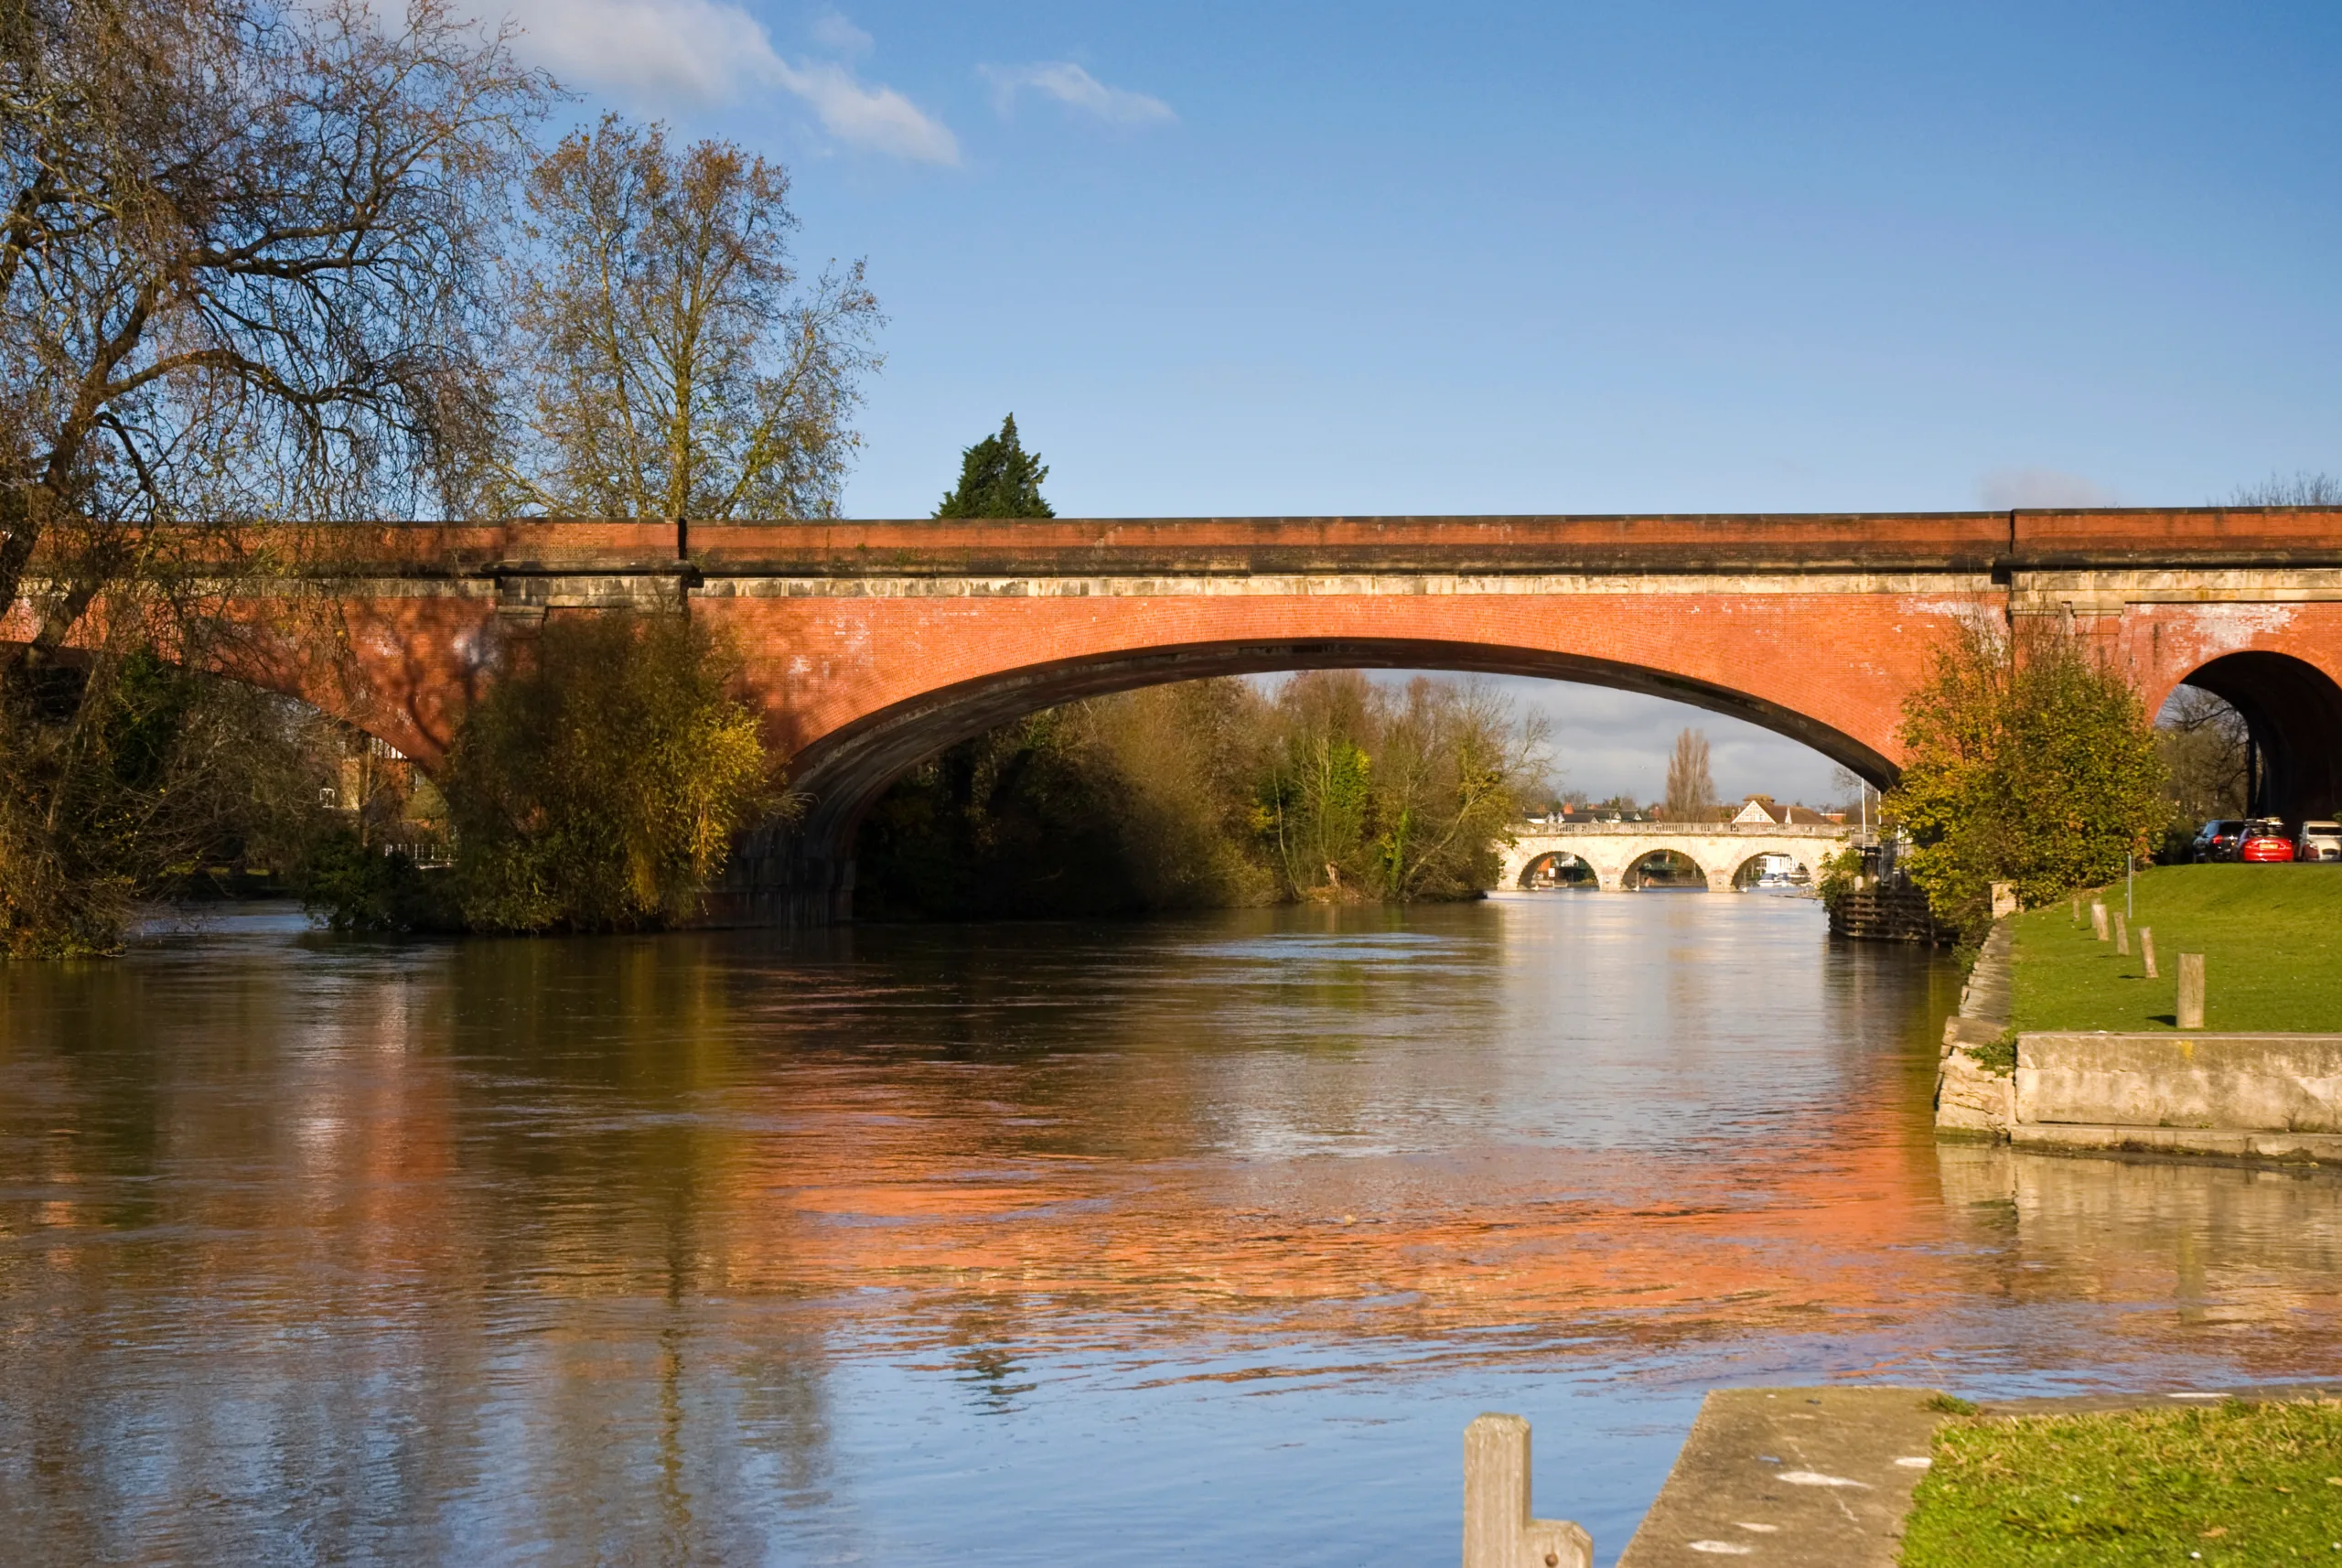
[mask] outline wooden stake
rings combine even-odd
[[[1531,1518],[1531,1423],[1517,1415],[1482,1414],[1468,1424],[1465,1436],[1464,1568],[1592,1568],[1592,1545],[1585,1530],[1572,1522]]]
[[[2102,902],[2093,901],[2090,907],[2090,922],[2095,940],[2104,941],[2110,940],[2110,931],[2107,908]]]
[[[2129,956],[2130,947],[2126,917],[2118,911],[2112,917],[2116,952],[2121,955]]]
[[[2142,927],[2139,932],[2144,975],[2148,979],[2158,978],[2152,929]]]
[[[2201,953],[2183,953],[2179,954],[2175,1015],[2177,1026],[2183,1029],[2201,1029],[2205,1026],[2206,995],[2205,957]]]

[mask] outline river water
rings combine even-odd
[[[11,1563],[200,1563],[1436,1564],[1456,1560],[1461,1429],[1482,1409],[1518,1411],[1535,1423],[1538,1511],[1580,1520],[1611,1563],[1651,1498],[1706,1389],[1770,1381],[1883,1380],[1996,1393],[2332,1377],[2342,1340],[2342,1183],[2323,1176],[1938,1148],[1926,1122],[1937,1040],[1956,975],[1931,954],[1830,943],[1811,902],[1755,895],[1563,893],[1411,910],[1267,910],[1146,922],[440,944],[331,940],[285,909],[240,913],[104,964],[0,967],[0,1551]]]

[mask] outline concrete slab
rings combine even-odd
[[[2018,1120],[2026,1122],[2262,1131],[2342,1135],[2342,1034],[2109,1032],[2033,1032],[2018,1036],[2015,1079]]]
[[[2218,1128],[2182,1128],[2100,1124],[2015,1122],[2005,1130],[2013,1146],[2046,1152],[2087,1153],[2130,1153],[2220,1157],[2295,1165],[2342,1165],[2342,1133],[2233,1130]]]
[[[1620,1560],[1619,1568],[1669,1568],[1735,1559],[1756,1564],[1829,1565],[1832,1568],[1893,1568],[1914,1487],[1925,1473],[1933,1431],[1947,1416],[1928,1407],[1932,1390],[1832,1387],[1719,1391],[1710,1394],[1661,1492]]]

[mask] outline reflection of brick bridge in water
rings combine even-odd
[[[1876,785],[1896,776],[1900,707],[1959,617],[2068,616],[2130,678],[2152,710],[2183,680],[2213,690],[2243,710],[2261,750],[2262,807],[2290,815],[2332,815],[2342,795],[2342,510],[2191,510],[1813,516],[1084,520],[723,524],[559,522],[341,526],[313,531],[332,558],[306,568],[330,588],[349,632],[341,669],[292,639],[239,672],[309,697],[432,767],[504,642],[545,617],[629,603],[679,603],[737,638],[747,691],[811,806],[795,829],[761,831],[743,848],[712,912],[739,920],[827,919],[850,907],[854,827],[891,779],[940,748],[1035,709],[1087,695],[1201,676],[1336,667],[1424,668],[1551,677],[1649,693],[1744,718],[1806,743]]]
[[[1652,822],[1517,826],[1513,846],[1499,846],[1502,861],[1499,888],[1523,888],[1543,864],[1574,857],[1585,863],[1602,892],[1626,891],[1628,873],[1643,859],[1663,851],[1683,855],[1699,867],[1711,891],[1729,891],[1750,863],[1766,856],[1784,856],[1810,880],[1819,880],[1822,862],[1855,835],[1853,828],[1833,824],[1746,824]]]

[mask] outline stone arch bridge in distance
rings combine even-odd
[[[1516,829],[1516,843],[1503,850],[1499,886],[1507,890],[1527,886],[1533,873],[1546,863],[1574,857],[1591,869],[1601,892],[1628,891],[1627,877],[1637,863],[1667,850],[1688,858],[1702,871],[1710,891],[1729,891],[1749,863],[1766,856],[1785,856],[1812,882],[1820,878],[1822,861],[1853,838],[1854,829],[1842,825],[1662,822],[1527,824]]]

